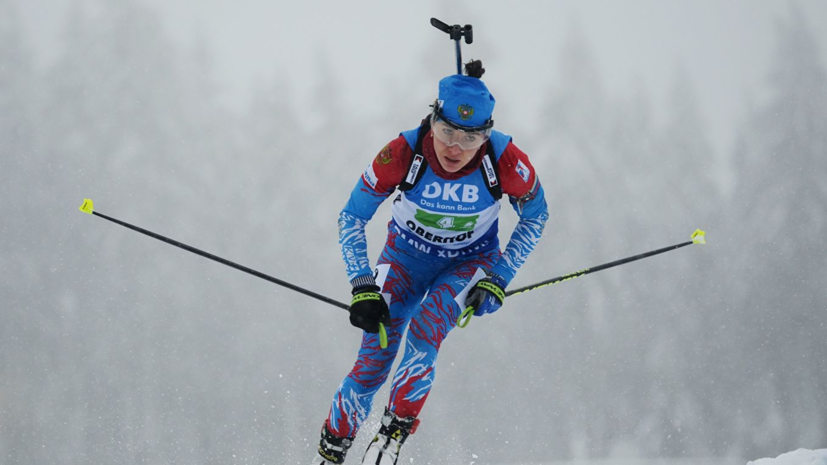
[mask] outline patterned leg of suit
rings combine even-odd
[[[478,268],[490,269],[499,256],[499,251],[494,250],[460,261],[454,261],[439,274],[431,286],[427,296],[410,320],[404,355],[394,376],[389,404],[389,410],[399,417],[417,417],[423,407],[434,381],[437,355],[442,343],[450,331],[456,326],[461,310],[454,298],[466,287]]]
[[[417,308],[427,288],[428,270],[421,267],[415,267],[416,263],[407,263],[407,255],[396,248],[394,240],[389,240],[378,260],[377,269],[383,265],[389,269],[381,292],[391,295],[389,305],[393,325],[386,329],[388,336],[388,345],[386,349],[380,349],[378,335],[365,332],[356,362],[335,393],[327,423],[331,432],[340,437],[353,437],[371,412],[373,397],[387,379],[397,353],[412,310]]]
[[[378,335],[365,333],[354,367],[345,378],[335,393],[327,423],[328,429],[337,437],[353,437],[370,413],[374,396],[387,379],[400,345],[405,329],[410,326],[404,357],[394,379],[389,409],[400,416],[417,416],[430,390],[437,351],[448,332],[455,326],[460,310],[453,298],[467,284],[477,267],[490,268],[499,255],[499,250],[494,250],[465,259],[442,259],[403,251],[405,244],[397,244],[397,237],[391,234],[377,264],[378,270],[385,266],[388,274],[382,286],[382,292],[390,295],[391,328],[386,328],[388,335],[388,348],[380,349]]]

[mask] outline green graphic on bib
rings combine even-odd
[[[415,219],[423,225],[427,227],[451,231],[456,231],[465,232],[473,230],[480,215],[464,216],[455,216],[431,213],[418,209],[416,210]]]

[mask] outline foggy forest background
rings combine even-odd
[[[153,11],[133,1],[100,2],[94,12],[72,7],[54,60],[39,68],[11,0],[0,0],[0,192],[4,201],[0,238],[0,462],[9,464],[142,463],[305,463],[311,457],[334,391],[354,361],[361,333],[350,326],[345,312],[77,211],[84,196],[95,200],[97,210],[345,302],[350,292],[337,243],[336,216],[365,166],[385,143],[418,123],[437,89],[432,78],[408,95],[388,83],[388,112],[377,115],[349,111],[336,84],[337,70],[320,62],[313,102],[295,103],[284,71],[258,86],[241,113],[222,107],[207,47],[183,48],[173,41]],[[709,242],[509,299],[501,311],[452,333],[441,350],[435,386],[422,415],[422,427],[403,450],[418,463],[502,463],[620,457],[722,457],[736,460],[775,456],[788,450],[825,447],[827,435],[827,270],[827,79],[809,19],[793,8],[778,23],[771,65],[766,71],[769,99],[749,103],[732,154],[713,151],[692,84],[692,70],[678,69],[669,95],[650,95],[644,85],[627,94],[609,94],[584,38],[574,33],[562,47],[537,52],[557,64],[546,89],[537,89],[543,124],[535,131],[523,130],[516,112],[497,119],[532,160],[546,189],[551,216],[542,242],[512,285],[517,286],[686,240],[695,228],[706,229]],[[381,248],[389,210],[385,204],[368,228],[372,260]],[[385,386],[354,448],[356,457],[371,438],[388,394]],[[446,65],[424,49],[409,70]],[[501,239],[507,240],[516,215],[504,204]],[[670,112],[655,119],[652,100],[666,99]],[[311,112],[314,124],[302,124],[296,114]],[[436,38],[426,46],[448,48]]]

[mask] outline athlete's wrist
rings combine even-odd
[[[367,286],[376,286],[376,283],[373,274],[365,274],[353,278],[350,281],[352,287],[355,288]]]
[[[500,283],[504,289],[506,288],[516,273],[507,265],[506,265],[504,261],[500,261],[487,273],[490,275],[496,275],[500,279]]]

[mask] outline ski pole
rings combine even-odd
[[[625,258],[589,268],[587,268],[564,275],[546,280],[527,286],[511,290],[505,293],[506,297],[523,293],[571,280],[592,273],[628,263],[663,253],[694,244],[705,244],[705,232],[698,228],[691,236],[692,240]],[[474,307],[467,307],[458,320],[458,326],[463,328],[469,324],[471,315],[474,311]]]
[[[435,18],[431,18],[430,22],[432,26],[448,34],[450,39],[455,41],[455,46],[457,70],[457,74],[462,74],[462,64],[460,40],[464,35],[466,44],[473,44],[473,29],[472,25],[467,25],[463,26],[457,25],[449,26],[445,23]]]
[[[94,210],[94,205],[92,199],[85,199],[79,210],[85,213],[102,218],[153,238],[225,265],[279,285],[334,306],[342,309],[349,310],[349,306],[345,304],[330,298],[279,279],[258,271],[204,251],[172,239],[122,221],[98,212]],[[380,323],[379,331],[380,339],[380,345],[383,349],[387,347],[387,334],[384,325]]]

